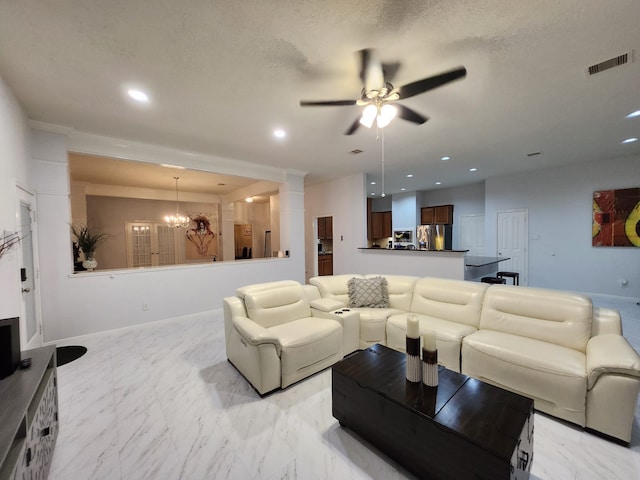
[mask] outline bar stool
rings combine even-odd
[[[512,279],[513,283],[513,285],[519,285],[519,272],[500,271],[497,273],[497,277],[504,278],[502,277],[507,277]]]
[[[482,283],[495,284],[506,284],[506,279],[499,277],[482,277],[481,280]]]

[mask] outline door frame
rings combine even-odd
[[[24,268],[24,263],[23,259],[24,251],[24,242],[30,241],[33,259],[33,282],[34,294],[33,298],[35,319],[36,323],[36,332],[31,339],[27,339],[26,316],[26,306],[24,297],[20,290],[21,306],[20,318],[21,346],[21,350],[28,350],[39,347],[43,345],[43,332],[42,319],[40,278],[39,265],[37,219],[36,198],[35,191],[26,186],[16,182],[16,218],[21,225],[21,206],[26,205],[30,211],[30,219],[31,235],[29,239],[23,238],[18,243],[18,259],[19,269]]]

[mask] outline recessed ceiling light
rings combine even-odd
[[[376,185],[376,183],[377,182],[373,181],[369,183],[372,185]]]
[[[274,129],[273,135],[277,138],[285,138],[286,136],[286,132],[282,129],[276,129],[275,131]]]
[[[407,174],[406,176],[407,178],[411,178],[415,176],[412,174]]]
[[[144,92],[140,90],[134,89],[129,89],[127,92],[130,97],[135,100],[141,103],[146,103],[150,100],[149,99],[148,95]]]
[[[448,156],[445,156],[441,157],[442,162],[443,161],[447,161],[451,159],[452,158]]]
[[[377,193],[373,192],[372,191],[371,196],[375,196],[376,194]]]
[[[638,138],[634,137],[630,138],[628,138],[624,140],[621,142],[622,144],[633,143],[638,141]]]
[[[251,197],[247,197],[245,200],[246,203],[253,203],[253,198]]]
[[[401,188],[401,191],[406,191],[406,188]]]
[[[441,185],[442,182],[438,181],[434,183],[437,185]]]
[[[627,115],[626,114],[626,118],[632,118],[640,116],[640,110],[635,110],[637,111],[632,112]]]
[[[477,171],[477,168],[470,168],[469,170],[470,172],[474,172]]]
[[[179,169],[183,170],[187,167],[182,166],[169,164],[164,164],[164,163],[160,165],[167,168]]]

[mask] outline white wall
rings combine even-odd
[[[422,192],[422,199],[419,199],[419,207],[454,204],[454,219],[452,237],[452,249],[460,249],[460,216],[465,215],[480,214],[484,214],[485,210],[485,183],[482,182],[474,184],[459,187],[445,188]]]
[[[67,137],[62,134],[51,133],[33,129],[32,136],[34,186],[37,192],[39,227],[40,261],[44,342],[219,308],[224,296],[232,295],[237,287],[248,284],[283,279],[304,280],[304,258],[296,240],[290,241],[287,233],[287,243],[297,246],[297,255],[287,259],[250,260],[242,262],[226,262],[133,270],[70,274],[71,256],[69,181],[67,171]],[[303,196],[301,175],[283,172],[281,179],[288,193],[286,199],[294,199],[300,204]],[[287,212],[287,232],[303,232],[302,206],[289,207],[280,196],[283,207]],[[148,310],[142,310],[146,303]]]
[[[529,217],[529,285],[591,293],[597,293],[640,298],[640,248],[626,247],[591,247],[592,203],[593,192],[599,190],[636,187],[640,186],[640,156],[626,158],[573,165],[530,172],[523,174],[491,178],[486,181],[486,254],[494,254],[496,250],[496,215],[499,210],[527,208]],[[619,279],[627,278],[628,286],[620,286]]]
[[[329,216],[333,217],[333,262],[334,274],[359,272],[360,257],[356,254],[358,247],[367,247],[366,228],[366,197],[365,178],[364,174],[358,174],[307,187],[305,191],[305,225],[306,279],[317,274],[317,248],[315,226],[315,218]]]
[[[409,230],[413,232],[413,243],[416,243],[415,235],[416,233],[416,227],[420,222],[419,209],[417,205],[416,192],[405,192],[392,195],[392,231],[401,230]]]
[[[27,121],[18,102],[0,76],[0,237],[5,232],[15,232],[19,230],[16,217],[17,202],[16,183],[28,187],[27,174],[27,160],[29,156],[28,128]],[[18,249],[15,247],[0,258],[0,318],[5,318],[19,316],[21,307],[21,286],[19,280],[19,264]]]

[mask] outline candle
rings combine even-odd
[[[419,322],[416,315],[409,315],[407,318],[407,337],[417,339],[415,338],[420,338],[419,326]]]
[[[435,331],[431,330],[427,330],[429,331],[426,331],[422,338],[423,340],[423,349],[429,351],[434,351],[437,349],[436,344],[436,335]]]

